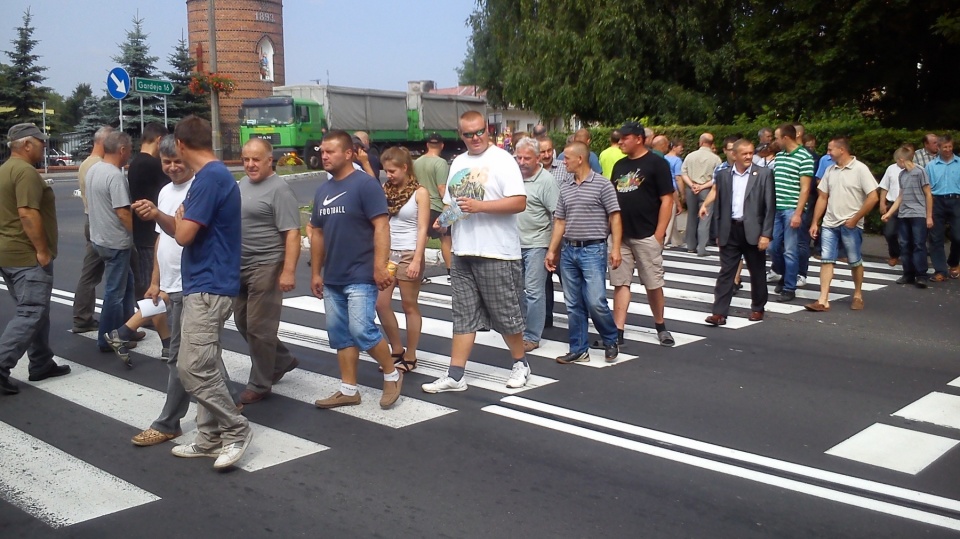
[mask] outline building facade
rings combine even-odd
[[[286,85],[285,77],[282,0],[215,0],[217,73],[228,75],[236,82],[236,89],[230,96],[220,96],[220,111],[222,138],[225,157],[240,153],[235,147],[239,142],[238,130],[240,106],[244,99],[270,96],[274,86]],[[191,53],[197,62],[197,72],[210,73],[210,45],[208,19],[209,0],[186,0],[188,16],[188,36]]]

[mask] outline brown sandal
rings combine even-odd
[[[401,372],[405,374],[411,372],[416,368],[418,360],[414,358],[413,362],[405,360],[402,356],[395,363],[395,367]]]
[[[400,353],[395,354],[391,354],[391,358],[393,358],[395,366],[402,362],[406,351],[404,348]],[[382,373],[383,371],[383,367],[378,365],[378,371]]]
[[[935,273],[930,279],[931,282],[942,282],[946,281],[946,277],[941,273]]]

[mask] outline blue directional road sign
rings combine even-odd
[[[121,67],[115,67],[110,72],[107,78],[107,88],[110,95],[114,98],[119,100],[125,98],[131,90],[130,77],[126,70]]]

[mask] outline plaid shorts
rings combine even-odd
[[[511,335],[520,333],[526,328],[521,309],[523,286],[521,260],[503,260],[470,256],[453,256],[451,270],[453,334],[466,334],[475,332],[484,327],[493,329],[502,335]]]

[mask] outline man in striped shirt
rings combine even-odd
[[[916,150],[913,159],[914,163],[921,167],[925,167],[938,157],[939,151],[939,140],[937,134],[929,133],[925,135],[923,142],[923,147]]]
[[[781,149],[776,158],[777,165],[774,171],[774,178],[776,198],[776,210],[774,226],[774,237],[770,247],[771,256],[774,266],[784,268],[782,279],[782,287],[778,301],[787,302],[794,299],[799,268],[799,256],[798,233],[811,184],[811,178],[814,174],[814,165],[812,155],[796,140],[796,128],[791,124],[783,124],[776,129],[775,138]]]

